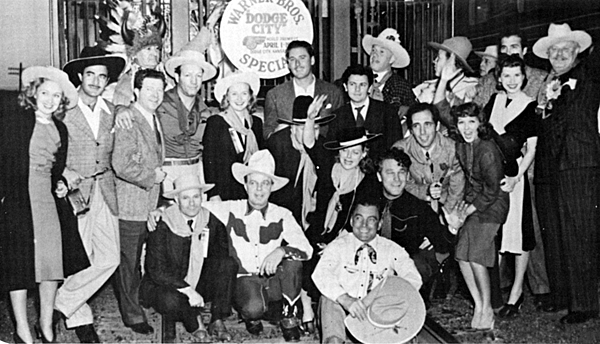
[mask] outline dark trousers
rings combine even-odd
[[[211,322],[223,319],[231,314],[231,303],[238,265],[234,259],[230,257],[222,258],[208,258],[204,260],[201,275],[195,290],[203,297],[205,302],[211,302]],[[142,284],[140,292],[145,303],[165,317],[167,321],[181,321],[189,333],[197,330],[199,326],[197,319],[199,308],[191,307],[187,296],[172,286],[154,284],[153,282],[145,279]]]
[[[142,308],[139,303],[139,290],[141,279],[140,261],[143,245],[146,240],[148,234],[145,221],[135,221],[119,220],[120,244],[120,264],[115,273],[116,293],[119,303],[119,307],[123,322],[126,326],[147,322],[146,316]]]
[[[290,260],[283,260],[278,267],[275,275],[266,277],[255,275],[238,277],[236,283],[234,295],[234,307],[244,320],[257,320],[262,318],[264,314],[268,309],[268,303],[282,300],[282,298],[292,305],[296,303],[300,306],[299,298],[302,284],[302,262]]]
[[[598,272],[597,268],[598,260],[598,212],[600,188],[600,168],[582,168],[557,172],[557,178],[550,183],[537,185],[536,194],[540,224],[542,228],[542,236],[545,248],[547,271],[549,279],[551,299],[560,307],[568,307],[569,311],[587,311],[598,312]]]

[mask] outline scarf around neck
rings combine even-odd
[[[507,105],[508,97],[505,92],[499,92],[496,96],[495,100],[489,121],[500,136],[505,133],[505,126],[522,113],[525,109],[534,99],[521,92]]]
[[[315,186],[317,179],[316,169],[310,157],[306,151],[303,143],[298,142],[292,131],[290,130],[291,141],[293,148],[297,150],[300,154],[300,160],[295,180],[294,186],[298,185],[298,181],[301,173],[303,178],[302,183],[302,223],[304,230],[308,229],[309,224],[307,220],[307,215],[316,209],[316,197],[314,197]]]
[[[333,184],[336,189],[329,202],[326,214],[324,230],[322,234],[325,234],[331,232],[337,220],[338,213],[341,209],[340,200],[340,196],[355,190],[363,179],[365,175],[358,166],[352,170],[347,170],[343,168],[341,164],[338,162],[333,165],[331,176]]]
[[[246,136],[246,142],[244,155],[243,160],[246,164],[250,158],[250,156],[258,150],[258,145],[257,140],[252,130],[245,127],[239,116],[234,113],[228,109],[218,114],[224,119],[226,123],[238,133]],[[248,123],[249,127],[252,128],[252,116],[246,113],[245,119]]]

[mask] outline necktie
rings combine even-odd
[[[430,155],[428,151],[425,152],[426,159],[429,163],[430,170],[433,178],[434,170],[433,162],[431,160]]]
[[[366,106],[363,105],[363,106],[356,107],[355,109],[357,113],[356,122],[356,127],[364,127],[364,118],[361,113],[362,109]]]
[[[194,228],[193,227],[193,220],[188,220],[187,223],[190,228],[190,229],[193,233]]]
[[[358,264],[359,258],[360,260],[361,252],[364,248],[365,249],[367,250],[370,261],[374,264],[376,264],[377,259],[377,255],[375,249],[374,251],[373,247],[368,244],[362,244],[358,249],[355,254],[355,259],[354,257],[355,264]]]
[[[162,140],[159,129],[158,123],[154,114],[152,117],[155,131],[156,139],[159,146],[162,146]]]
[[[386,205],[384,209],[382,218],[383,220],[381,232],[381,236],[387,238],[387,239],[391,239],[392,227],[392,219],[390,211],[390,206],[391,208],[392,201],[387,201]]]

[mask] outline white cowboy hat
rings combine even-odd
[[[239,83],[245,83],[249,85],[252,90],[255,97],[258,95],[260,88],[260,79],[256,73],[250,72],[237,72],[227,76],[222,79],[218,80],[215,86],[214,91],[215,99],[220,103],[230,86]]]
[[[363,321],[349,315],[345,319],[346,327],[356,339],[363,343],[403,343],[407,342],[416,336],[422,328],[425,322],[426,310],[424,302],[418,291],[408,282],[397,276],[389,276],[381,282],[368,294],[361,300],[367,309],[367,317]]]
[[[398,68],[402,68],[407,67],[410,63],[410,57],[408,53],[401,44],[399,35],[395,29],[391,28],[387,28],[380,33],[377,38],[370,35],[367,35],[363,38],[362,43],[363,48],[367,54],[371,55],[372,46],[377,45],[385,48],[391,51],[395,59],[395,60],[391,67]]]
[[[232,166],[232,172],[235,179],[241,184],[245,184],[244,176],[253,173],[260,173],[267,176],[272,179],[273,183],[271,191],[279,190],[287,184],[289,180],[287,178],[281,177],[275,175],[275,162],[273,157],[268,150],[259,150],[251,156],[247,164],[239,163],[234,163]]]
[[[428,42],[428,45],[432,48],[438,50],[442,50],[446,51],[450,53],[454,53],[457,59],[458,59],[465,69],[472,73],[473,71],[472,67],[468,64],[467,59],[472,50],[472,45],[467,37],[460,36],[456,36],[445,40],[441,43],[432,42]]]
[[[533,46],[533,51],[535,55],[541,58],[548,59],[548,49],[556,43],[568,41],[573,41],[578,43],[580,47],[580,52],[584,51],[592,45],[592,39],[590,35],[584,31],[580,30],[572,31],[568,24],[557,24],[551,23],[548,30],[548,35],[539,39]]]
[[[173,198],[180,193],[187,190],[194,189],[198,189],[202,192],[206,192],[214,187],[214,184],[203,184],[197,175],[190,174],[178,177],[174,182],[174,190],[164,193],[163,196],[167,198]]]
[[[71,82],[67,74],[60,69],[50,66],[33,66],[25,69],[22,74],[22,81],[24,85],[28,85],[37,78],[42,78],[51,80],[57,83],[61,88],[64,95],[68,100],[67,108],[72,108],[78,105],[78,93],[75,87]]]
[[[217,73],[217,69],[211,64],[207,62],[204,53],[210,41],[210,36],[208,35],[206,30],[203,30],[184,46],[183,46],[179,52],[167,60],[165,64],[165,69],[168,75],[175,78],[175,71],[177,67],[186,64],[194,64],[203,69],[203,82],[212,79]]]
[[[479,51],[474,52],[476,55],[483,58],[484,57],[490,57],[494,59],[498,59],[498,49],[497,45],[489,45],[491,46],[487,46],[483,52],[479,52]]]

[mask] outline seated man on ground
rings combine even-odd
[[[378,199],[361,198],[357,201],[350,221],[352,232],[338,237],[326,247],[312,277],[317,287],[323,295],[320,302],[323,343],[341,343],[346,341],[346,327],[344,323],[344,319],[348,313],[354,318],[365,320],[367,311],[363,300],[372,290],[388,276],[396,275],[407,281],[417,290],[421,287],[422,281],[415,265],[405,250],[397,244],[376,234],[382,228],[381,211]]]
[[[176,203],[165,209],[155,231],[151,232],[148,240],[145,264],[145,273],[140,289],[141,298],[163,316],[163,341],[175,341],[175,321],[182,321],[186,329],[200,342],[210,342],[212,334],[214,340],[230,341],[232,338],[222,320],[231,314],[231,302],[235,277],[238,267],[234,259],[229,257],[227,233],[223,224],[202,206],[202,193],[214,186],[210,184],[201,184],[198,175],[183,175],[174,181],[175,189],[164,196],[174,197]],[[211,322],[207,332],[200,316],[200,307],[204,306],[204,300],[211,301]]]

